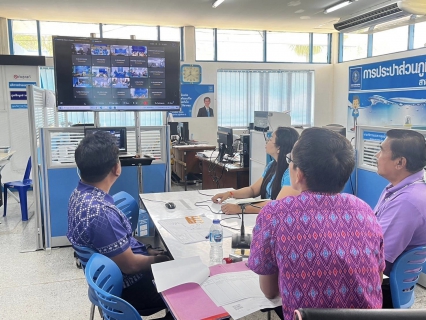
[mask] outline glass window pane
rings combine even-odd
[[[217,30],[217,61],[263,61],[263,32],[261,31],[226,30]]]
[[[313,34],[313,61],[311,62],[318,63],[326,63],[328,62],[329,42],[329,35],[327,34]]]
[[[87,24],[75,23],[53,22],[40,22],[41,43],[42,47],[42,55],[47,56],[53,56],[52,35],[65,36],[86,37],[90,37],[90,33],[96,33],[97,36],[99,36],[99,24]]]
[[[296,33],[274,32],[267,32],[267,62],[309,62],[309,33]]]
[[[160,27],[160,40],[163,41],[181,41],[181,28],[177,27]]]
[[[213,61],[214,59],[214,29],[200,29],[196,28],[195,31],[196,53],[196,60]]]
[[[348,61],[357,59],[366,58],[368,49],[368,34],[352,34],[346,33],[348,34],[343,34],[343,61]]]
[[[13,54],[18,55],[39,55],[38,49],[37,32],[37,28],[36,21],[24,21],[12,20],[12,28],[13,50]]]
[[[426,22],[421,22],[423,23],[418,23],[414,25],[414,49],[426,47]]]
[[[130,39],[130,35],[135,35],[137,40],[158,40],[158,31],[157,27],[153,26],[137,26],[115,25],[103,25],[103,38]]]
[[[408,49],[408,26],[404,26],[396,28],[376,33],[373,34],[373,56],[387,54],[400,51],[404,51]]]

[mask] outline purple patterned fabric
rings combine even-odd
[[[382,298],[380,272],[385,268],[382,231],[370,207],[364,202],[354,196],[346,194],[325,195],[305,191],[296,197],[289,197],[271,202],[262,209],[257,218],[256,225],[253,230],[253,238],[248,265],[256,274],[263,275],[279,274],[279,290],[282,298],[284,319],[289,320],[293,319],[293,311],[298,308],[382,308]]]

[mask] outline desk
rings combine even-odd
[[[216,188],[218,187],[217,183],[213,180],[213,177],[217,177],[220,178],[218,182],[220,187],[225,188],[223,187],[238,189],[249,186],[249,167],[241,167],[239,164],[223,163],[218,162],[214,159],[206,158],[201,156],[197,156],[202,165],[202,190]]]
[[[236,217],[232,219],[228,219],[222,222],[223,225],[228,225],[233,227],[239,229],[241,225],[241,221],[237,215],[233,216],[229,216],[222,214],[214,214],[206,207],[195,207],[195,202],[199,202],[208,200],[216,193],[232,190],[228,188],[222,189],[204,190],[201,195],[198,191],[187,191],[163,193],[139,194],[142,201],[155,226],[157,232],[173,259],[179,259],[196,256],[199,256],[204,264],[209,265],[210,255],[210,244],[208,240],[201,242],[189,244],[183,244],[178,241],[165,229],[159,224],[159,220],[181,218],[186,216],[199,215],[203,214],[210,219],[218,219]],[[216,307],[211,300],[205,301],[206,294],[198,285],[192,284],[185,284],[183,292],[188,292],[194,290],[198,290],[199,294],[198,300],[208,304],[209,308],[213,313],[201,316],[192,315],[193,319],[222,319],[230,317],[222,307]],[[257,214],[249,214],[244,216],[246,233],[251,233],[256,221]],[[232,252],[231,247],[232,237],[224,238],[223,245],[223,256],[228,257]],[[182,292],[173,288],[166,291],[164,298],[167,304],[169,304],[168,295],[182,294]],[[209,202],[204,202],[216,213],[220,210],[220,205]],[[175,202],[176,209],[167,209],[164,202]],[[194,305],[195,301],[186,301],[184,295],[181,301],[186,305]],[[187,315],[178,314],[174,314],[176,319],[188,319]],[[172,304],[170,304],[170,309],[175,311]],[[187,206],[194,207],[188,210]],[[231,232],[237,233],[238,231],[231,230]],[[232,263],[229,267],[234,268]],[[192,308],[191,312],[196,312]]]
[[[208,194],[209,196],[203,195],[196,191],[188,191],[161,193],[141,194],[139,195],[149,215],[155,226],[157,232],[173,259],[180,259],[195,256],[199,256],[205,265],[209,265],[210,244],[208,240],[201,242],[189,244],[183,244],[178,241],[165,229],[159,224],[159,220],[181,218],[188,216],[204,214],[208,218],[212,220],[232,217],[232,219],[228,219],[222,222],[223,225],[227,225],[239,229],[242,221],[236,215],[214,214],[206,207],[195,207],[194,203],[208,200],[217,193],[232,190],[231,189],[222,189],[204,190],[202,194]],[[244,216],[246,233],[251,233],[256,221],[257,214],[248,214]],[[223,256],[227,258],[232,251],[231,248],[232,238],[224,238],[223,247]],[[215,204],[211,202],[204,202],[215,212],[220,211],[220,204]],[[164,202],[175,202],[176,209],[167,209]],[[189,205],[195,209],[188,209],[185,205]],[[240,231],[229,230],[235,233]],[[153,202],[155,201],[163,201],[161,202]]]
[[[184,181],[185,187],[185,192],[187,189],[187,177],[189,173],[201,173],[199,166],[198,160],[196,158],[196,153],[206,150],[215,150],[216,146],[213,145],[201,144],[199,145],[176,145],[172,147],[172,152],[174,156],[174,162],[172,170],[180,179]]]

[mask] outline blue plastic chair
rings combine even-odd
[[[7,209],[7,190],[13,188],[19,191],[20,206],[21,208],[22,221],[27,221],[28,219],[27,195],[27,191],[32,185],[32,179],[30,179],[31,165],[31,157],[30,157],[27,164],[24,176],[22,181],[15,181],[4,183],[4,212],[3,217],[7,216],[6,215]]]
[[[426,246],[415,248],[404,253],[396,260],[392,267],[389,278],[393,307],[405,309],[411,307],[415,299],[415,294],[414,290],[419,278],[420,273],[421,273],[426,260]]]
[[[136,309],[126,301],[120,298],[110,294],[100,289],[95,291],[97,297],[101,307],[104,319],[111,320],[141,320],[141,317]]]
[[[88,247],[83,247],[74,245],[72,246],[75,251],[75,255],[76,255],[83,270],[84,271],[87,264],[91,256],[95,253],[97,253],[98,252],[93,249]],[[89,285],[88,294],[89,300],[90,300],[92,304],[91,306],[89,320],[93,320],[94,318],[95,306],[99,307],[99,303],[95,294],[95,293],[91,287]]]
[[[129,220],[131,225],[132,231],[133,231],[137,228],[139,216],[139,207],[137,202],[131,195],[126,192],[122,191],[120,191],[112,196],[116,207],[122,211]]]
[[[89,288],[88,295],[93,307],[93,312],[95,305],[103,309],[95,292],[100,289],[107,293],[117,296],[121,296],[123,285],[123,279],[121,271],[114,261],[105,256],[98,253],[91,254],[91,256],[85,267],[85,275]]]

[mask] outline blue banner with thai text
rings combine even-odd
[[[216,110],[213,106],[214,96],[214,85],[191,85],[181,85],[181,110],[172,112],[173,117],[196,117],[201,115],[200,109],[207,109],[210,111],[208,112],[204,112],[202,116],[207,116],[214,117],[216,114]],[[205,102],[207,102],[207,108]]]
[[[386,89],[384,90],[404,88],[422,88],[426,89],[426,55],[422,55],[413,57],[395,60],[382,61],[382,62],[351,67],[349,69],[349,91]]]
[[[385,140],[386,138],[386,133],[382,132],[364,131],[363,134],[363,140],[373,141],[377,141],[381,142]]]
[[[26,91],[10,91],[10,99],[13,100],[27,100],[27,95]]]
[[[9,82],[9,88],[14,89],[26,89],[27,85],[37,85],[36,82]]]
[[[11,109],[26,109],[28,108],[27,104],[11,104]]]

